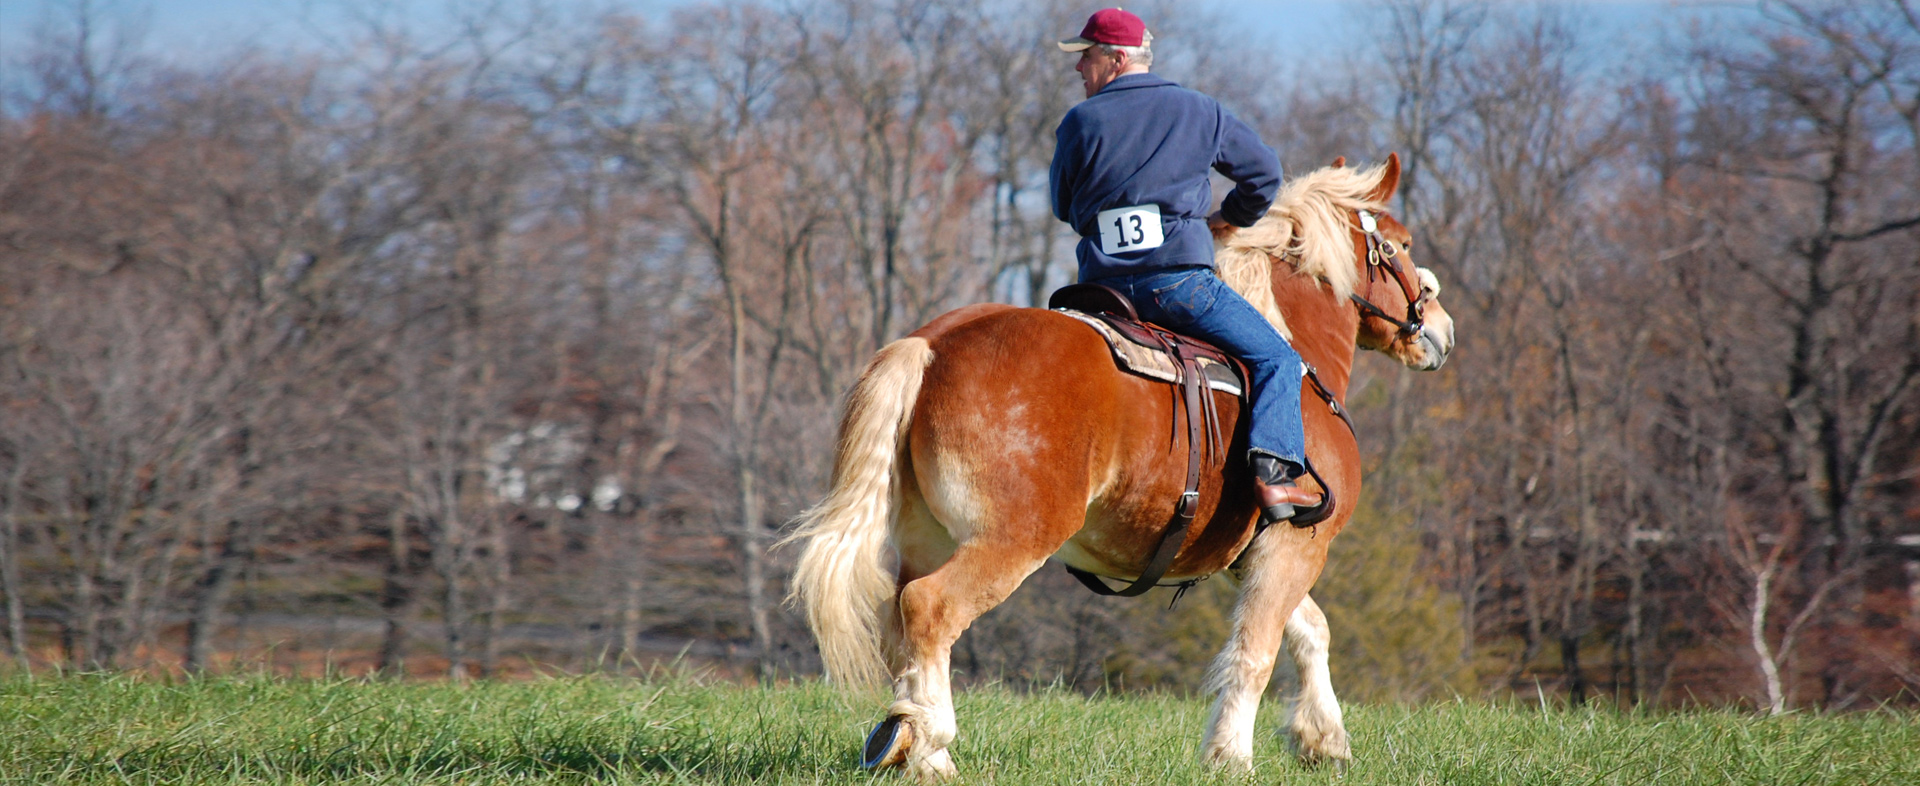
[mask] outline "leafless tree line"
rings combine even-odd
[[[1735,28],[1669,47],[1674,67],[1617,78],[1581,63],[1576,21],[1554,13],[1520,14],[1468,3],[1407,2],[1388,10],[1382,59],[1392,95],[1377,103],[1414,167],[1404,207],[1465,309],[1462,369],[1445,392],[1395,387],[1385,417],[1393,442],[1386,474],[1438,462],[1453,469],[1419,508],[1438,572],[1455,591],[1469,658],[1488,668],[1502,663],[1509,688],[1551,674],[1576,704],[1595,689],[1593,656],[1605,657],[1612,692],[1630,701],[1671,700],[1674,679],[1696,692],[1707,664],[1729,671],[1715,695],[1747,697],[1777,713],[1796,700],[1845,707],[1915,689],[1915,380],[1920,367],[1916,94],[1920,87],[1920,27],[1910,1],[1855,4],[1763,4]]]
[[[872,350],[952,306],[989,299],[1036,303],[1071,275],[1070,237],[1044,205],[1051,133],[1079,87],[1049,37],[1078,25],[1079,6],[898,0],[689,5],[664,18],[488,8],[433,36],[373,24],[325,49],[236,53],[186,68],[145,56],[88,7],[49,21],[32,51],[12,62],[0,139],[0,572],[10,654],[23,665],[220,667],[246,647],[245,618],[277,612],[380,620],[363,660],[374,669],[493,674],[528,647],[523,629],[561,630],[536,656],[576,666],[700,639],[764,677],[811,669],[805,635],[779,603],[786,557],[768,545],[823,484],[837,398]],[[1321,586],[1340,641],[1335,668],[1358,696],[1415,697],[1461,687],[1641,702],[1748,700],[1775,711],[1806,702],[1841,708],[1920,689],[1920,463],[1920,14],[1910,0],[1841,5],[1771,3],[1630,65],[1603,58],[1573,12],[1437,0],[1403,0],[1357,13],[1361,37],[1325,58],[1266,53],[1223,21],[1160,9],[1158,71],[1218,95],[1258,125],[1294,171],[1398,149],[1409,165],[1399,206],[1461,325],[1461,352],[1438,381],[1364,364],[1351,397],[1370,462],[1369,498]],[[1220,598],[1200,590],[1175,615],[1080,594],[1046,571],[961,643],[955,663],[973,676],[1097,686],[1193,685],[1181,656],[1222,631]]]

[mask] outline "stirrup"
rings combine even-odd
[[[1264,527],[1280,521],[1286,521],[1296,528],[1310,528],[1330,517],[1335,508],[1332,490],[1308,460],[1300,468],[1300,474],[1289,477],[1283,473],[1278,482],[1294,487],[1294,479],[1298,477],[1312,477],[1321,488],[1319,502],[1309,506],[1299,506],[1292,503],[1282,503],[1261,507],[1262,518],[1260,527]],[[1259,459],[1273,460],[1275,469],[1282,467],[1281,460],[1270,456],[1262,455],[1255,460],[1256,484],[1271,487],[1275,485],[1259,479],[1260,472]]]
[[[1316,505],[1296,511],[1290,522],[1295,528],[1306,528],[1313,527],[1330,517],[1335,511],[1336,506],[1334,492],[1332,488],[1313,466],[1311,460],[1305,460],[1304,467],[1306,474],[1314,479],[1321,489],[1321,501]]]
[[[1273,483],[1256,481],[1256,494],[1262,499],[1261,512],[1265,524],[1296,519],[1302,513],[1310,509],[1317,510],[1324,507],[1324,495],[1310,506],[1305,503],[1313,497],[1290,479],[1281,479]],[[1265,499],[1278,497],[1278,501],[1268,504],[1264,503]]]
[[[1291,518],[1287,519],[1294,528],[1306,528],[1314,526],[1330,517],[1333,511],[1333,506],[1331,502],[1331,493],[1323,490],[1321,502],[1316,505],[1304,508],[1294,508]]]

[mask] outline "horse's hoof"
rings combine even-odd
[[[1251,774],[1254,770],[1251,752],[1237,752],[1225,747],[1210,747],[1202,754],[1202,760],[1208,767],[1218,770],[1240,774]]]
[[[863,746],[861,767],[865,769],[876,769],[894,767],[904,763],[912,735],[911,726],[905,722],[906,715],[892,715],[881,722],[872,730]]]
[[[1331,766],[1338,772],[1342,771],[1351,759],[1351,755],[1347,735],[1343,728],[1336,727],[1329,731],[1317,726],[1305,726],[1291,729],[1287,736],[1287,743],[1301,763],[1310,767]]]

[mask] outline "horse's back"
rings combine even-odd
[[[957,308],[940,315],[910,334],[909,336],[932,340],[958,326],[982,317],[1017,310],[1019,307],[996,303],[980,303]]]

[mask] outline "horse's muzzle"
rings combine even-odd
[[[1445,364],[1451,348],[1451,341],[1443,342],[1436,337],[1433,325],[1424,326],[1414,340],[1422,352],[1422,363],[1413,366],[1416,370],[1425,371],[1437,370]]]

